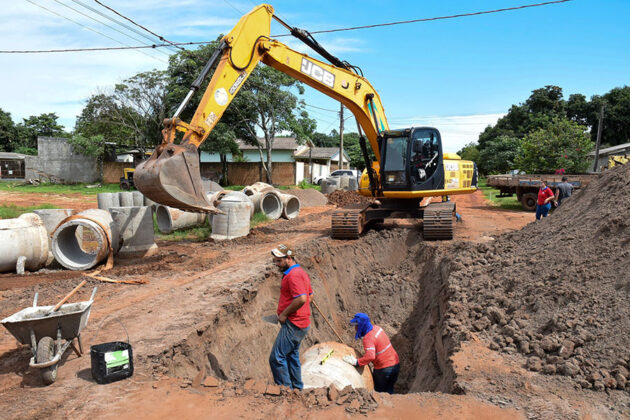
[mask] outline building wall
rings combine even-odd
[[[96,159],[97,158],[88,157],[75,152],[70,144],[63,138],[38,137],[38,158],[33,169],[37,174],[39,178],[48,178],[63,182],[75,183],[84,182],[88,183],[100,180],[101,176],[101,168]]]
[[[273,163],[278,162],[294,162],[293,154],[294,150],[272,150],[272,159]],[[220,163],[220,155],[217,153],[210,153],[202,151],[200,157],[200,163]],[[260,162],[260,155],[258,150],[242,150],[243,156],[249,162]],[[227,158],[228,162],[232,162],[233,158],[232,154],[227,154]],[[266,152],[263,150],[263,158],[266,159]]]
[[[228,162],[228,183],[231,185],[249,185],[259,181],[266,182],[266,176],[264,171],[260,162]],[[274,184],[279,185],[295,185],[295,162],[273,162],[272,167],[272,173]],[[200,164],[201,176],[218,182],[220,178],[222,171],[220,163],[210,163],[204,162]]]

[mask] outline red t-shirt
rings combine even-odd
[[[305,328],[310,326],[310,299],[313,292],[309,276],[306,273],[297,263],[285,271],[281,284],[280,296],[277,309],[277,314],[280,315],[292,302],[296,298],[303,295],[307,297],[307,302],[297,310],[288,316],[288,319],[295,325],[300,328]]]
[[[538,193],[538,197],[537,204],[539,205],[543,205],[545,204],[545,200],[549,197],[553,197],[554,195],[552,191],[549,187],[545,187],[545,189],[539,189]]]
[[[358,359],[358,364],[362,366],[366,365],[373,361],[374,369],[381,369],[393,366],[399,363],[399,357],[392,345],[388,337],[381,327],[375,325],[372,330],[367,333],[363,338],[363,343],[365,352],[364,356]]]

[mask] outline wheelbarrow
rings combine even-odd
[[[30,345],[33,357],[30,359],[29,366],[40,370],[43,381],[46,385],[50,385],[56,380],[58,364],[66,350],[71,347],[80,358],[83,352],[80,333],[87,324],[97,287],[94,287],[90,300],[86,301],[61,305],[55,312],[53,306],[37,306],[38,293],[34,296],[33,306],[24,309],[4,319],[0,323],[22,344]],[[79,348],[77,349],[73,342],[76,337]]]

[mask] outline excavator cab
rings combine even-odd
[[[440,134],[437,129],[429,127],[420,127],[402,130],[393,130],[382,132],[380,141],[382,158],[381,183],[383,191],[413,191],[436,190],[443,188],[444,182],[444,171],[442,163],[442,146]]]

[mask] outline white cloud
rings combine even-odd
[[[398,118],[390,121],[390,128],[403,128],[411,126],[429,126],[437,128],[441,133],[444,151],[455,153],[468,143],[477,141],[479,135],[487,126],[496,124],[497,120],[506,114],[501,113],[496,114],[483,114],[459,116],[426,116],[408,117],[404,123]]]

